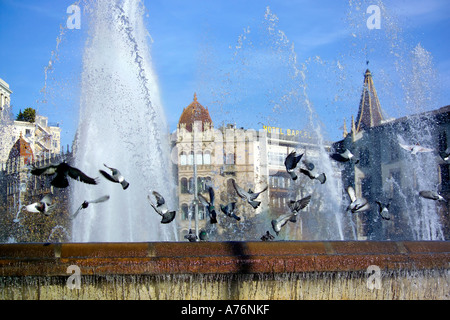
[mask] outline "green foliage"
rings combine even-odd
[[[31,108],[26,108],[22,114],[22,111],[20,109],[19,113],[16,119],[18,121],[26,121],[32,123],[36,122],[35,121],[36,113],[35,109]]]

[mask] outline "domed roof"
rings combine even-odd
[[[192,127],[195,121],[201,121],[202,125],[202,132],[205,128],[204,124],[207,123],[212,124],[211,118],[207,108],[203,107],[197,100],[197,96],[194,92],[194,99],[192,103],[188,107],[184,108],[179,120],[178,127],[186,126],[185,127],[187,131],[192,132]]]
[[[34,161],[34,155],[30,145],[22,136],[21,132],[19,138],[13,146],[9,154],[9,158],[14,158],[20,156],[25,158],[25,164],[29,164]]]

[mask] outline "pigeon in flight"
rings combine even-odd
[[[300,168],[300,172],[307,176],[312,180],[314,179],[318,180],[321,184],[324,184],[326,181],[326,177],[325,173],[321,173],[319,174],[315,168],[315,165],[312,163],[307,161],[303,161],[304,165],[305,163],[306,168]]]
[[[358,159],[353,155],[349,149],[345,149],[344,151],[339,153],[340,152],[333,153],[329,156],[333,159],[339,162],[349,162],[349,161],[354,164],[358,164],[359,163],[359,159]]]
[[[292,213],[292,215],[290,219],[291,222],[296,222],[297,220],[297,216],[298,212],[304,208],[309,204],[311,197],[311,195],[308,196],[296,201],[292,200],[288,203],[288,207],[289,207]]]
[[[390,220],[390,216],[389,211],[390,202],[389,202],[386,204],[379,202],[381,201],[376,201],[376,202],[378,206],[378,212],[383,219],[386,220]]]
[[[284,163],[286,168],[286,170],[293,180],[297,180],[298,177],[297,176],[294,170],[301,159],[303,155],[304,154],[297,155],[295,150],[294,150],[287,156]]]
[[[366,198],[358,198],[356,197],[356,193],[353,187],[349,186],[347,189],[351,202],[347,209],[347,212],[349,209],[352,213],[356,213],[366,211],[370,209],[370,206]]]
[[[89,205],[90,204],[95,203],[99,203],[107,201],[111,197],[108,195],[104,195],[106,196],[103,196],[94,200],[88,201],[85,200],[75,212],[76,213],[72,214],[69,218],[72,220],[76,218],[79,213],[82,209],[86,209]]]
[[[51,165],[41,168],[33,168],[30,172],[34,175],[50,175],[57,174],[51,182],[51,185],[58,188],[65,188],[69,186],[69,182],[67,176],[75,180],[83,182],[87,184],[95,185],[97,184],[97,180],[89,177],[80,170],[67,164],[65,161],[64,161],[57,165]]]
[[[235,219],[238,221],[239,221],[242,219],[238,216],[234,213],[234,212],[236,208],[236,202],[231,202],[225,206],[221,204],[220,207],[221,211],[226,215]]]
[[[417,155],[415,154],[420,153],[432,152],[434,151],[433,149],[420,146],[420,144],[418,143],[414,145],[408,145],[401,143],[398,144],[404,149],[408,151],[413,155]]]
[[[100,173],[107,179],[112,182],[121,184],[123,189],[125,190],[126,189],[129,187],[129,184],[125,179],[119,170],[108,166],[105,163],[104,166],[112,171],[112,176],[106,172],[102,170],[99,170]]]
[[[199,193],[198,194],[198,198],[204,207],[207,211],[210,218],[210,223],[213,224],[217,223],[217,214],[214,207],[215,195],[214,191],[212,187],[208,187],[208,191],[210,199],[210,201],[207,200],[204,196]]]
[[[156,205],[153,203],[150,195],[148,195],[148,199],[151,205],[158,214],[162,216],[161,224],[167,224],[173,221],[175,217],[176,213],[176,211],[169,211],[166,204],[165,200],[162,195],[155,191],[152,192],[156,199]]]
[[[419,194],[421,197],[432,200],[438,201],[442,201],[447,202],[447,200],[441,196],[438,192],[432,191],[420,191]]]
[[[260,194],[268,189],[268,185],[261,191],[256,193],[251,190],[250,188],[248,192],[245,192],[242,188],[238,186],[234,180],[232,180],[233,185],[238,195],[244,200],[245,200],[255,209],[262,203],[258,201],[255,201]]]
[[[49,195],[46,195],[38,202],[33,203],[29,205],[25,206],[25,208],[28,212],[37,213],[42,213],[47,216],[51,215],[51,211],[55,208],[56,204],[52,205],[53,199],[52,195],[47,194]]]
[[[296,201],[290,201],[289,205],[288,205],[291,211],[290,213],[284,214],[273,220],[271,222],[273,229],[276,233],[278,235],[281,230],[282,227],[287,224],[288,221],[295,222],[297,222],[296,217],[299,211],[306,207],[309,203],[311,198],[311,195]]]
[[[260,239],[263,241],[270,241],[274,239],[275,237],[268,231],[265,232],[267,233],[263,235]]]
[[[292,213],[286,213],[288,214],[284,214],[279,217],[278,218],[271,221],[272,227],[276,234],[277,235],[279,235],[279,231],[280,232],[282,227],[292,218],[294,214]]]

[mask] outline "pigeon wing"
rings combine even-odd
[[[349,195],[351,202],[357,201],[356,200],[356,195],[355,191],[353,187],[349,186],[347,189],[347,191]]]
[[[262,193],[268,189],[268,187],[267,185],[264,189],[257,193],[253,193],[250,195],[250,199],[253,200],[254,200]]]
[[[75,213],[69,216],[69,219],[72,220],[76,218],[79,213],[82,209],[83,206],[81,205],[75,212]]]
[[[118,182],[109,174],[103,170],[99,170],[100,173],[107,179],[112,182],[116,182],[114,183]]]
[[[420,191],[419,194],[421,196],[424,198],[435,200],[438,200],[439,198],[437,194],[435,192],[431,191]]]
[[[41,200],[41,202],[42,202],[48,205],[49,207],[52,203],[52,196],[48,194],[49,195],[44,196]]]
[[[87,202],[91,203],[99,203],[104,202],[110,199],[110,196],[108,195],[104,195],[106,196],[103,196],[94,200],[90,201]]]
[[[214,189],[212,187],[209,187],[208,189],[210,200],[211,205],[215,206],[214,205],[215,196]]]
[[[74,179],[85,183],[88,184],[96,185],[97,183],[98,182],[94,179],[90,177],[85,174],[80,170],[76,168],[72,167],[69,166],[68,173],[69,176]]]
[[[41,174],[50,175],[56,173],[57,165],[51,165],[41,168],[34,168],[29,172],[34,175],[43,175]]]
[[[247,194],[242,188],[238,186],[234,180],[232,180],[233,185],[237,193],[242,199],[246,199]]]
[[[201,203],[205,208],[209,206],[209,203],[205,197],[199,193],[198,194],[198,199],[199,199]]]
[[[153,195],[154,195],[157,201],[157,206],[160,206],[164,204],[165,202],[165,200],[162,195],[155,191],[153,191]]]

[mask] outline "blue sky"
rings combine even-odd
[[[314,117],[323,123],[328,140],[340,140],[344,118],[349,126],[352,114],[356,117],[367,59],[371,70],[383,109],[388,117],[398,117],[417,112],[439,108],[450,104],[450,45],[447,34],[450,29],[450,0],[371,1],[361,0],[340,1],[332,0],[221,1],[215,0],[144,0],[147,13],[145,19],[152,42],[151,53],[161,92],[162,101],[171,131],[175,129],[183,108],[190,104],[196,91],[200,103],[208,107],[215,125],[231,123],[248,128],[260,129],[263,124],[302,130],[305,125],[304,119],[308,116],[305,107],[306,100],[313,106]],[[78,118],[78,99],[82,52],[88,26],[83,14],[80,29],[69,30],[64,28],[68,16],[66,9],[73,1],[0,0],[0,77],[8,83],[13,91],[12,102],[14,115],[28,107],[36,108],[38,113],[49,117],[50,123],[61,123],[63,146],[72,142]],[[404,100],[407,95],[412,102],[410,81],[421,83],[428,82],[430,101],[410,105]],[[366,22],[370,15],[365,12],[372,3],[381,7],[381,29],[368,30]],[[304,71],[305,78],[291,75],[294,70]],[[419,66],[426,69],[412,75],[411,71]],[[47,71],[49,60],[53,60],[52,69]]]

